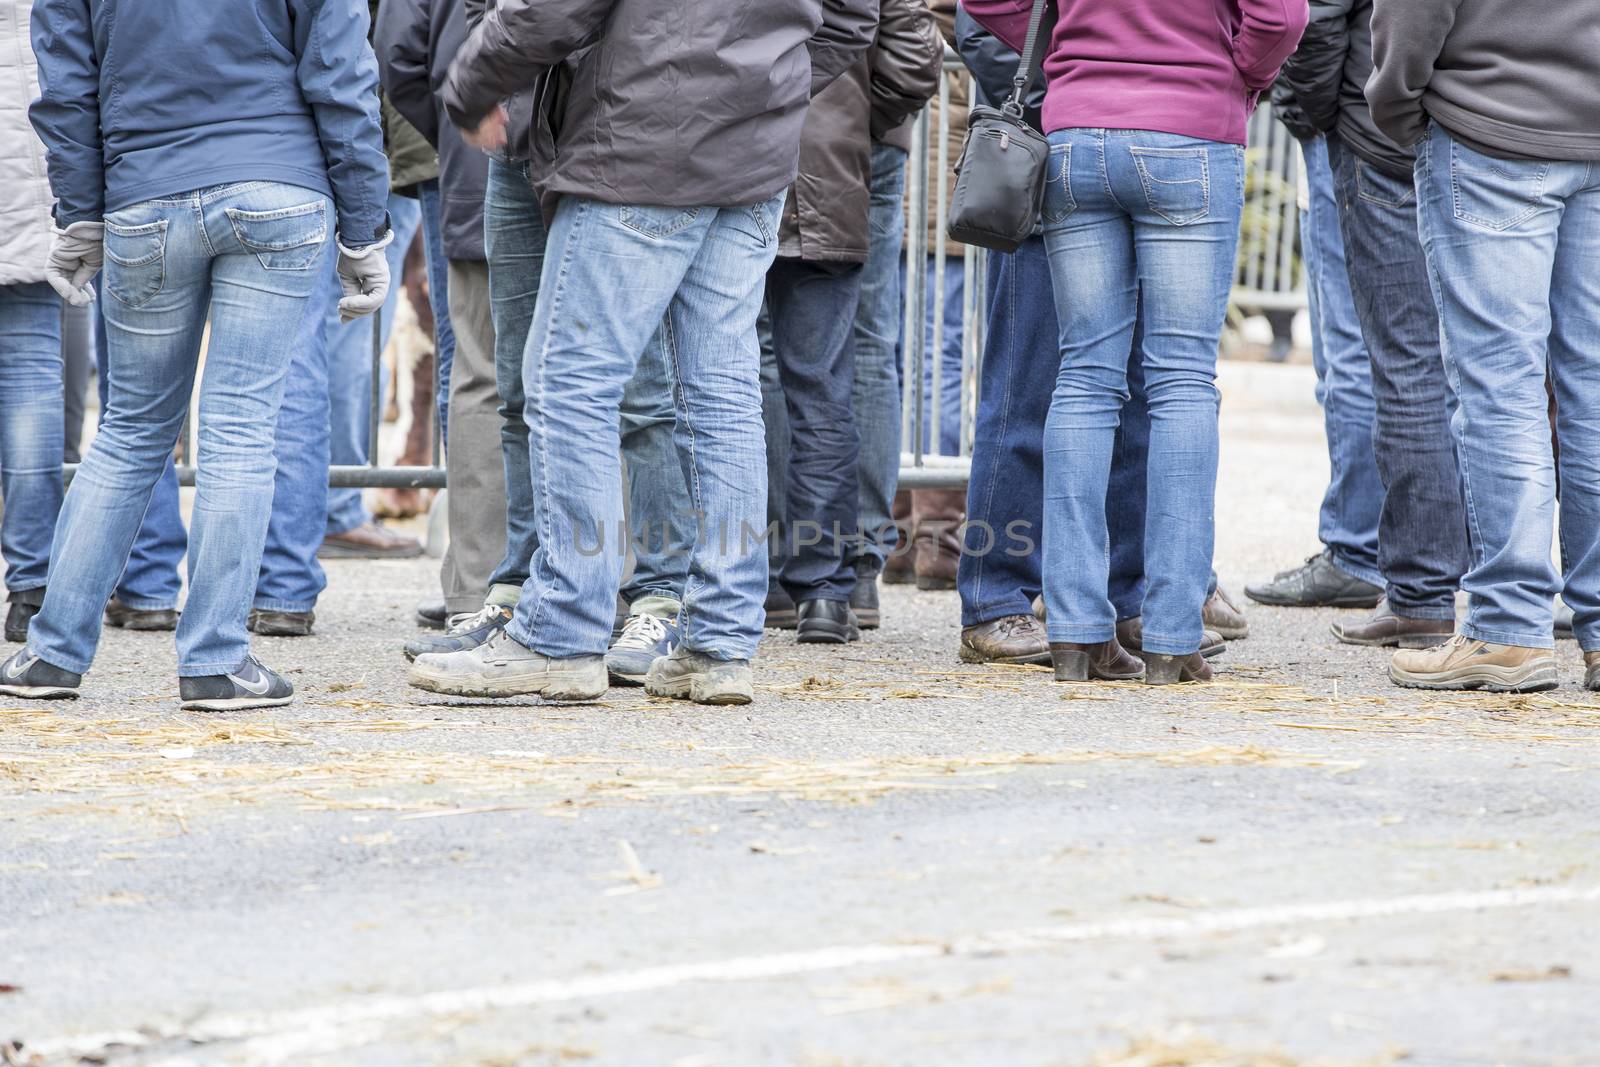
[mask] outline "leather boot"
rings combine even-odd
[[[1085,681],[1089,680],[1124,681],[1139,680],[1145,673],[1144,664],[1137,658],[1129,654],[1115,638],[1106,642],[1094,644],[1066,643],[1052,643],[1050,648],[1057,681]]]
[[[886,558],[882,576],[884,584],[913,584],[916,579],[914,567],[914,549],[911,532],[913,503],[911,490],[902,490],[896,493],[893,504],[893,516],[898,532],[898,541]]]
[[[1153,685],[1199,682],[1210,682],[1214,676],[1208,660],[1199,651],[1185,656],[1177,656],[1148,653],[1143,654],[1146,670],[1146,683]]]
[[[956,588],[961,545],[958,531],[964,521],[967,496],[965,490],[918,490],[913,495],[915,565],[916,585],[923,590],[952,590]]]

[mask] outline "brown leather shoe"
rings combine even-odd
[[[1052,644],[1050,648],[1056,681],[1086,681],[1090,679],[1112,681],[1133,681],[1142,678],[1145,672],[1144,664],[1136,657],[1128,653],[1116,639],[1095,644],[1065,643]]]
[[[1590,691],[1600,691],[1600,652],[1584,652],[1586,671],[1584,684],[1586,689]]]
[[[1224,639],[1229,641],[1246,639],[1249,635],[1249,622],[1227,591],[1220,584],[1202,608],[1202,620],[1205,627],[1217,633]]]
[[[1142,654],[1142,617],[1136,617],[1119,621],[1117,625],[1117,637],[1124,648],[1136,654]],[[1220,634],[1207,627],[1203,632],[1201,646],[1197,654],[1207,659],[1215,658],[1226,652],[1226,642]]]
[[[962,632],[959,655],[962,662],[977,664],[989,663],[1010,664],[1049,664],[1052,659],[1050,645],[1044,628],[1030,615],[1006,617],[966,628]]]
[[[417,539],[397,533],[374,521],[369,521],[351,530],[338,534],[327,535],[318,551],[319,558],[386,559],[405,559],[419,557],[422,553],[422,545]]]
[[[1156,654],[1143,654],[1146,669],[1145,680],[1149,685],[1162,685],[1182,683],[1203,683],[1213,680],[1214,673],[1207,659],[1201,653],[1197,652],[1186,656],[1172,656]]]
[[[1364,618],[1335,620],[1331,625],[1331,633],[1341,642],[1353,645],[1376,647],[1397,647],[1405,649],[1423,649],[1435,647],[1450,639],[1455,631],[1454,619],[1414,619],[1395,614],[1386,597],[1373,614]]]
[[[913,492],[915,563],[916,585],[923,590],[954,590],[957,585],[957,574],[962,546],[958,533],[965,519],[966,495],[965,490],[918,490]]]
[[[315,621],[315,612],[287,612],[253,609],[248,616],[247,627],[250,632],[261,636],[284,637],[303,637],[312,635]]]
[[[1482,642],[1458,633],[1445,643],[1430,649],[1397,651],[1392,659],[1389,673],[1392,681],[1403,687],[1439,690],[1486,690],[1492,692],[1537,692],[1556,688],[1560,680],[1553,650]]]

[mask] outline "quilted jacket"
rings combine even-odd
[[[0,0],[0,286],[42,282],[50,241],[52,196],[47,176],[44,147],[35,134],[28,117],[28,107],[39,95],[35,60],[29,38],[29,20],[32,0]]]

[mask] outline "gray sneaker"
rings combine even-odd
[[[501,628],[479,647],[451,653],[418,655],[411,668],[407,679],[412,686],[431,692],[457,696],[487,698],[539,696],[549,700],[582,702],[599,698],[608,690],[608,678],[603,654],[559,659],[550,658],[521,645]]]
[[[1246,596],[1259,603],[1271,606],[1306,607],[1375,608],[1385,594],[1382,588],[1347,573],[1336,565],[1329,550],[1310,558],[1301,566],[1278,574],[1270,583],[1245,588]]]
[[[13,655],[0,666],[0,694],[31,699],[76,699],[82,676],[49,664],[25,648]]]
[[[239,668],[230,674],[199,677],[181,677],[179,681],[181,705],[184,709],[218,712],[287,705],[293,701],[295,691],[293,685],[285,678],[261,664],[251,656]]]
[[[753,674],[748,660],[719,660],[705,654],[686,650],[680,647],[667,656],[656,659],[645,677],[644,684],[649,695],[687,700],[706,705],[748,705],[754,700]]]
[[[464,651],[480,646],[498,632],[502,631],[512,618],[512,611],[508,608],[496,605],[486,605],[480,612],[451,617],[448,631],[442,635],[425,635],[407,642],[402,649],[407,660],[414,661],[421,655],[436,655]]]

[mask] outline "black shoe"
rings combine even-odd
[[[846,644],[860,639],[858,621],[846,602],[819,599],[799,601],[797,605],[797,639],[799,643],[822,644]]]
[[[1268,584],[1245,588],[1246,595],[1256,602],[1272,606],[1309,607],[1374,608],[1384,596],[1384,590],[1378,586],[1355,577],[1340,569],[1333,561],[1329,551],[1308,559],[1301,567],[1280,573]]]
[[[24,643],[27,638],[30,625],[33,618],[39,611],[44,600],[45,588],[41,587],[10,594],[9,607],[4,624],[4,636],[6,641],[14,643]]]
[[[449,613],[446,602],[442,599],[424,601],[418,604],[416,611],[417,623],[422,627],[435,630],[444,630],[448,628]]]
[[[849,603],[861,629],[866,630],[878,629],[881,624],[881,614],[876,570],[863,565],[857,567],[857,581]]]
[[[114,598],[109,601],[105,610],[105,622],[116,628],[142,632],[168,632],[176,630],[180,615],[178,611],[170,609],[148,610],[131,607]]]
[[[781,585],[774,583],[769,586],[769,590],[765,602],[765,618],[764,627],[769,629],[794,630],[798,624],[797,608],[794,601]]]
[[[486,605],[480,612],[459,618],[446,634],[438,636],[424,636],[408,642],[402,648],[407,661],[414,661],[420,655],[460,652],[479,647],[505,628],[514,614],[511,609],[496,605]]]
[[[0,694],[32,699],[76,699],[82,676],[51,665],[25,648],[17,652],[0,667]]]
[[[261,636],[286,637],[299,637],[308,636],[312,633],[315,620],[315,612],[285,612],[256,609],[251,611],[248,620],[248,628],[251,632]]]
[[[295,690],[292,684],[280,675],[262,665],[251,656],[234,673],[215,676],[180,678],[180,696],[183,709],[207,711],[228,711],[286,705],[293,700]]]

